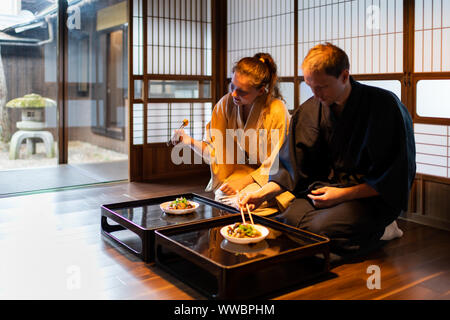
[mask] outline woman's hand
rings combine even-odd
[[[308,196],[312,200],[315,207],[318,208],[326,208],[331,207],[348,200],[347,198],[348,194],[348,188],[324,187],[312,191]]]
[[[171,140],[173,145],[177,145],[178,143],[182,143],[185,145],[190,145],[191,143],[191,139],[192,139],[189,135],[185,133],[184,129],[176,129],[173,134],[172,136],[172,140]]]
[[[265,200],[263,195],[261,194],[260,190],[248,193],[243,193],[239,194],[238,199],[238,204],[240,208],[246,209],[246,205],[248,204],[250,210],[253,210],[261,206],[261,205]]]
[[[240,179],[231,180],[223,184],[220,188],[220,190],[224,193],[228,195],[232,195],[237,194],[248,185],[253,182],[253,178],[250,177],[252,176],[248,176]]]

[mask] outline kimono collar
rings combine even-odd
[[[359,103],[357,102],[360,100],[362,92],[362,85],[356,81],[350,75],[351,92],[339,117],[340,118],[344,118],[342,117],[348,118],[348,116],[355,113],[359,107],[361,107]]]
[[[258,127],[261,114],[263,107],[264,109],[265,103],[264,105],[265,99],[265,95],[264,95],[257,97],[252,105],[246,122],[244,124],[243,115],[243,107],[241,106],[237,106],[237,126],[238,128],[246,130],[247,129],[252,128],[256,129]]]
[[[362,85],[358,82],[353,79],[354,78],[350,76],[350,82],[352,89],[349,98],[347,99],[346,106],[349,105],[353,106],[351,105],[357,104],[357,101],[359,101],[362,93]]]
[[[360,103],[363,91],[363,85],[354,80],[351,76],[350,81],[352,88],[351,92],[344,107],[344,108],[337,119],[332,111],[330,114],[332,123],[333,123],[333,131],[331,139],[331,145],[338,146],[345,146],[345,139],[351,136],[355,123],[357,116],[362,110],[360,109],[366,107]],[[337,154],[343,151],[341,150],[336,150]]]

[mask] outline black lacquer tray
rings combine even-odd
[[[186,225],[175,228],[155,231],[155,260],[156,264],[196,289],[208,298],[217,299],[243,299],[267,296],[276,292],[322,276],[329,273],[329,239],[300,229],[294,228],[271,219],[254,216],[254,223],[266,226],[270,232],[266,239],[256,244],[240,245],[228,242],[219,232],[222,227],[242,220],[240,215],[234,215],[211,221],[206,221],[192,225]]]
[[[217,219],[227,215],[239,213],[237,209],[223,204],[208,198],[192,193],[185,194],[175,194],[162,197],[111,204],[101,205],[101,228],[102,234],[110,239],[115,243],[128,250],[146,262],[154,261],[154,230],[161,229],[169,228],[181,225],[197,223],[201,221]],[[192,201],[198,202],[200,205],[193,213],[182,215],[172,215],[163,212],[160,207],[161,203],[174,200],[179,197],[184,197]],[[119,236],[123,230],[132,231],[133,242],[128,242]],[[108,223],[109,218],[118,224],[112,224]]]

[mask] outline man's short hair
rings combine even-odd
[[[304,60],[302,64],[302,68],[304,71],[307,70],[312,73],[316,72],[320,72],[324,71],[328,75],[338,78],[344,70],[349,70],[350,66],[348,56],[343,50],[336,46],[332,44],[327,42],[328,43],[317,45],[310,50]]]

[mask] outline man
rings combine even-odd
[[[390,225],[401,232],[393,223],[402,211],[407,209],[409,193],[415,174],[415,144],[411,118],[406,108],[395,95],[388,91],[358,83],[349,74],[349,60],[344,51],[334,45],[328,43],[318,45],[310,50],[302,65],[305,81],[312,89],[314,97],[302,104],[292,117],[289,135],[279,153],[279,170],[271,175],[267,184],[257,191],[240,197],[240,205],[250,204],[251,209],[287,190],[294,194],[295,198],[286,210],[274,219],[297,227],[328,236],[331,240],[331,250],[341,255],[358,252],[375,244],[383,236],[386,226]],[[287,206],[281,202],[282,208]]]

